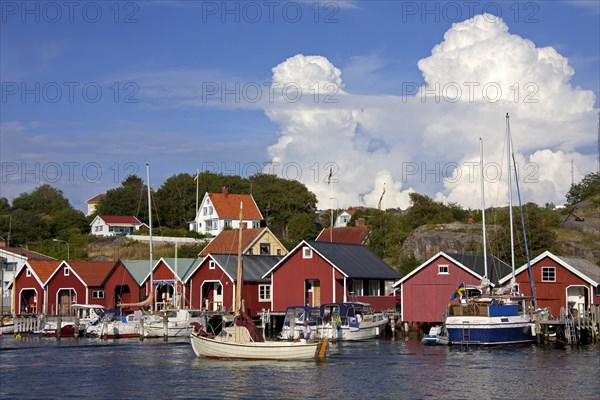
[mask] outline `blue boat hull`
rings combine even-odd
[[[446,327],[451,344],[473,344],[486,345],[509,344],[533,343],[535,338],[533,337],[530,325],[526,325],[507,327],[497,326],[489,325],[491,326],[473,327]]]

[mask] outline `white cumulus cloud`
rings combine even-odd
[[[267,150],[272,161],[282,169],[291,164],[299,166],[301,172],[288,177],[299,179],[318,195],[320,207],[329,209],[331,196],[335,208],[355,205],[376,206],[385,184],[386,190],[384,206],[406,208],[409,204],[408,194],[413,191],[427,194],[439,200],[457,202],[466,207],[479,208],[479,137],[484,139],[488,203],[500,204],[506,192],[506,157],[504,153],[505,114],[509,113],[524,201],[562,203],[571,183],[571,162],[575,182],[594,168],[597,112],[594,108],[595,97],[592,91],[571,86],[570,81],[575,72],[566,58],[551,47],[538,47],[530,40],[510,33],[508,27],[500,18],[486,14],[453,25],[427,57],[417,63],[426,83],[406,96],[378,95],[365,96],[353,94],[352,88],[344,87],[343,72],[322,56],[295,55],[273,68],[273,86],[277,89],[294,84],[301,92],[301,98],[280,97],[265,109],[267,115],[279,128],[280,138]],[[332,165],[335,179],[332,189],[327,183],[327,175]],[[500,174],[499,178],[489,177],[496,165]]]

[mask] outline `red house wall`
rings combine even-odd
[[[333,296],[332,280],[336,278],[343,278],[336,270],[336,277],[332,276],[332,266],[320,257],[317,253],[313,251],[312,258],[308,259],[303,258],[303,254],[301,246],[272,273],[272,283],[273,311],[285,311],[288,306],[301,305],[305,304],[305,280],[320,280],[320,304],[334,301]],[[343,296],[343,288],[341,289],[342,293],[338,292],[339,285],[336,285],[336,297],[339,301],[341,296]]]
[[[74,289],[76,293],[75,302],[82,304],[88,304],[86,296],[86,289],[84,285],[71,269],[69,276],[64,276],[64,272],[65,268],[69,268],[63,263],[58,270],[50,279],[46,285],[46,289],[48,293],[48,304],[46,309],[48,314],[58,314],[58,309],[57,307],[59,299],[57,297],[57,293],[62,289]]]
[[[549,307],[552,315],[556,316],[560,315],[560,307],[567,307],[567,287],[575,285],[589,287],[589,283],[585,281],[565,268],[549,257],[545,257],[532,265],[532,271],[538,307],[544,308]],[[531,296],[531,291],[529,277],[527,270],[525,270],[514,277],[519,285],[519,290],[525,295]],[[542,267],[555,267],[556,275],[556,282],[542,282]],[[589,302],[593,302],[594,294],[589,292]]]
[[[15,288],[14,293],[18,294],[16,308],[17,306],[17,313],[21,313],[25,305],[27,308],[27,312],[43,313],[44,309],[44,290],[32,273],[29,277],[26,274],[26,268],[22,268],[15,278]],[[23,301],[20,295],[23,289],[33,289],[37,291],[37,305],[31,303],[27,305],[20,303]]]
[[[187,282],[189,284],[188,293],[189,302],[192,308],[200,309],[204,307],[201,296],[206,294],[201,293],[203,283],[207,281],[219,281],[223,287],[223,306],[230,310],[233,308],[233,283],[220,267],[217,264],[214,269],[209,269],[209,262],[210,258],[207,257],[201,264],[197,270],[190,277]]]
[[[105,292],[104,306],[108,308],[116,308],[116,302],[115,295],[117,286],[129,286],[130,293],[122,297],[122,302],[127,303],[139,302],[141,299],[141,293],[140,288],[135,280],[127,270],[123,264],[119,263],[118,265],[105,282],[104,288]]]
[[[459,285],[464,282],[467,285],[477,285],[481,282],[470,273],[451,262],[443,256],[439,256],[428,265],[404,282],[402,288],[402,299],[403,311],[402,320],[412,322],[441,322],[448,303],[450,298]],[[448,274],[439,274],[439,265],[448,265]]]
[[[219,281],[223,287],[223,305],[228,311],[234,308],[233,300],[234,294],[234,285],[232,281],[217,264],[214,269],[209,269],[209,258],[206,258],[201,264],[194,274],[190,276],[187,282],[186,295],[191,308],[195,308],[199,309],[205,307],[201,302],[201,296],[205,296],[207,293],[201,293],[203,283],[209,281]],[[251,316],[257,315],[261,310],[270,308],[270,302],[258,302],[259,291],[259,283],[253,282],[246,282],[242,290],[242,297],[244,300],[246,310],[249,310]]]

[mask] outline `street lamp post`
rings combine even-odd
[[[68,242],[68,241],[63,240],[54,238],[53,241],[54,242],[62,242],[66,244],[67,246],[68,255],[67,257],[67,261],[70,261],[70,246]]]
[[[3,325],[4,304],[5,288],[4,277],[5,267],[6,263],[4,258],[0,258],[1,267],[0,288],[0,309],[1,307],[0,316],[0,327],[4,326]],[[5,238],[0,236],[1,240],[5,240]]]

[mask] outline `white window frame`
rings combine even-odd
[[[306,246],[304,247],[303,248],[303,252],[302,250],[303,258],[306,259],[311,259],[313,254],[312,248]]]
[[[544,282],[556,282],[556,267],[548,266],[542,266],[541,269],[541,281]],[[552,275],[551,273],[553,279],[548,279],[551,271]]]
[[[438,274],[441,275],[448,275],[449,273],[449,265],[447,264],[442,264],[438,265]]]
[[[26,270],[26,277],[31,277],[32,274],[30,269],[28,267]]]
[[[92,299],[104,299],[105,295],[105,291],[103,290],[95,290],[93,291],[92,292]]]
[[[70,276],[70,268],[66,267],[68,268],[65,268],[63,273],[65,277],[66,276]]]
[[[259,284],[258,289],[258,301],[263,302],[271,301],[271,285],[269,284]]]
[[[209,263],[209,269],[215,269],[216,267],[216,262],[214,260],[210,260]]]
[[[352,287],[354,295],[359,296],[363,296],[364,290],[364,285],[362,280],[353,280],[352,285]]]

